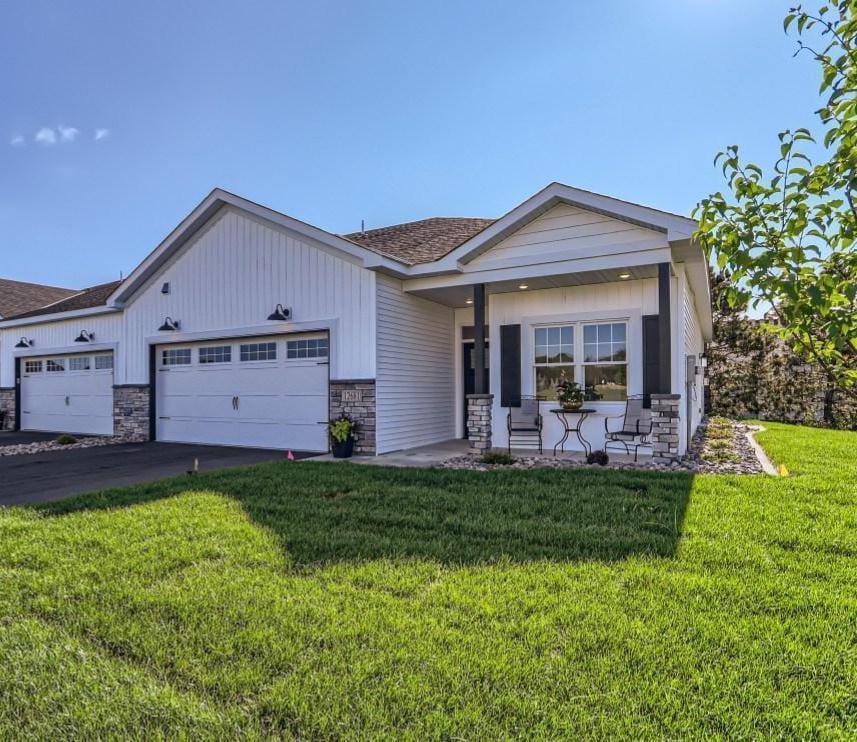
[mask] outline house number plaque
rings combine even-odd
[[[362,390],[342,390],[342,402],[362,402]]]

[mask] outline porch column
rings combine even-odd
[[[659,365],[658,391],[662,394],[668,394],[672,393],[671,376],[671,267],[669,262],[658,264],[658,333],[659,351],[658,355]]]
[[[475,284],[473,288],[474,336],[474,361],[475,381],[474,388],[475,394],[481,395],[488,393],[484,383],[485,355],[485,284]]]
[[[468,435],[471,451],[476,454],[481,454],[491,449],[492,433],[492,410],[493,398],[485,387],[484,379],[485,375],[485,284],[475,284],[473,289],[474,333],[474,361],[475,381],[474,385],[475,393],[467,396],[468,414]]]

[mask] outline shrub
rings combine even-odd
[[[502,451],[487,451],[481,458],[481,463],[488,465],[510,465],[514,463],[515,459],[509,453]]]
[[[70,445],[78,443],[78,438],[68,434],[64,434],[59,436],[56,440],[57,443],[61,445]]]
[[[605,450],[595,450],[588,455],[586,460],[588,464],[597,464],[601,466],[607,465],[609,461],[609,457]]]

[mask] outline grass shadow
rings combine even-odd
[[[535,561],[618,560],[634,555],[674,556],[679,542],[693,479],[690,474],[600,469],[528,470],[481,472],[329,464],[313,462],[276,462],[205,474],[194,478],[182,477],[31,506],[42,513],[55,516],[87,510],[127,507],[190,491],[212,491],[237,500],[253,521],[273,532],[296,565],[313,565],[353,560],[419,558],[447,564],[475,564],[506,559],[517,562]]]

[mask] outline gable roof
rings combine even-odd
[[[369,249],[409,265],[431,262],[441,258],[459,245],[473,237],[494,222],[494,218],[434,217],[421,220],[342,235],[346,238]]]
[[[43,306],[63,299],[75,293],[76,290],[0,278],[0,318],[5,318],[34,310]]]
[[[697,222],[690,218],[597,193],[553,182],[496,220],[437,260],[435,266],[418,266],[413,274],[422,274],[421,267],[426,271],[455,270],[459,265],[468,263],[531,221],[560,203],[564,203],[617,219],[662,233],[669,242],[690,239],[697,227]]]
[[[108,283],[97,285],[75,293],[51,304],[29,311],[8,317],[6,319],[18,319],[91,308],[105,305],[110,295],[121,285],[122,281],[114,281]]]

